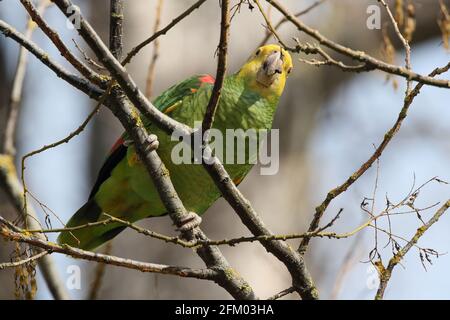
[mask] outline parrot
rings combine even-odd
[[[87,201],[69,220],[57,240],[59,244],[71,246],[86,250],[93,250],[112,239],[126,228],[126,224],[115,221],[103,224],[94,222],[106,220],[112,216],[131,223],[147,218],[165,215],[167,212],[145,167],[139,158],[129,136],[125,132],[113,146],[102,166]],[[212,127],[222,133],[229,129],[263,129],[270,130],[279,101],[285,87],[286,81],[293,67],[292,59],[289,53],[279,45],[271,44],[257,48],[237,72],[224,78],[222,89]],[[143,123],[147,130],[157,137],[158,146],[156,151],[169,172],[174,187],[188,212],[193,212],[198,218],[222,195],[203,166],[193,163],[176,164],[171,160],[172,150],[179,141],[172,141],[171,136],[144,118]],[[191,127],[198,121],[202,121],[212,92],[215,80],[211,75],[199,73],[169,88],[153,100],[153,105],[168,116]],[[224,163],[225,168],[236,185],[240,184],[255,163]],[[192,228],[193,218],[185,223]],[[255,154],[250,154],[248,158],[255,157]]]

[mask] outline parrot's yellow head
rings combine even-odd
[[[256,91],[265,97],[272,96],[281,96],[285,86],[286,80],[293,67],[291,55],[279,45],[270,44],[261,47],[256,50],[249,59],[238,72],[237,76],[244,79],[252,89]]]

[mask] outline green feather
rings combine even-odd
[[[134,222],[147,217],[164,215],[166,211],[145,168],[138,160],[132,144],[128,149],[124,158],[112,169],[110,177],[103,182],[91,200],[77,211],[67,224],[68,228],[108,218],[100,212],[106,212],[127,221]],[[247,87],[245,81],[234,75],[225,79],[213,127],[224,133],[226,129],[270,129],[279,97],[264,98]],[[158,137],[160,144],[157,152],[168,169],[175,187],[187,210],[202,214],[221,196],[219,191],[203,167],[197,164],[185,164],[175,165],[171,160],[172,149],[178,142],[173,140],[163,131],[152,125],[150,121],[144,119],[145,126]],[[213,84],[199,81],[200,76],[194,76],[168,89],[154,100],[154,105],[163,112],[176,105],[168,114],[176,120],[192,127],[195,121],[202,121],[212,90]],[[65,243],[85,249],[92,249],[109,240],[124,228],[117,224],[109,224],[68,232],[62,232],[58,239],[59,243]],[[225,167],[233,179],[241,180],[252,169],[253,164],[226,164]]]

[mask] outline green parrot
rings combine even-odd
[[[228,129],[271,129],[274,115],[288,76],[292,69],[292,60],[290,54],[278,45],[265,45],[256,50],[238,72],[225,78],[219,103],[212,128],[224,133]],[[102,167],[87,202],[73,215],[66,225],[67,229],[107,219],[109,215],[132,223],[145,218],[160,216],[167,213],[155,187],[148,173],[138,157],[128,135],[124,133],[114,146]],[[147,119],[143,119],[145,127],[157,136],[159,144],[157,152],[169,171],[174,187],[187,210],[202,215],[220,196],[220,192],[202,165],[191,163],[174,164],[171,157],[174,146],[180,142],[172,140],[171,136],[150,123]],[[157,108],[174,119],[191,127],[198,121],[202,121],[211,94],[215,79],[209,75],[197,75],[187,79],[165,91],[152,102]],[[61,232],[57,242],[88,250],[92,250],[110,240],[126,228],[123,224],[114,222]],[[223,164],[237,186],[252,168],[252,163],[238,163]],[[255,151],[251,154],[246,150],[249,158],[256,157]]]

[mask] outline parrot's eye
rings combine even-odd
[[[260,54],[261,50],[262,49],[258,49],[255,54],[255,56],[258,56]]]

